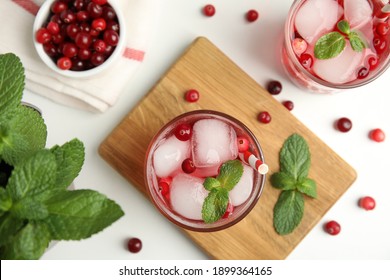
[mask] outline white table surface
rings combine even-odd
[[[284,20],[292,1],[284,0],[196,0],[164,0],[160,6],[158,25],[154,33],[144,62],[129,82],[116,105],[104,114],[96,114],[85,112],[59,105],[30,92],[25,93],[24,100],[41,107],[48,129],[48,146],[63,143],[75,137],[83,141],[86,147],[86,160],[81,173],[75,182],[76,188],[90,188],[100,191],[118,202],[125,212],[125,216],[108,228],[86,240],[61,242],[47,252],[41,259],[204,259],[208,258],[197,246],[158,212],[149,201],[98,155],[98,146],[121,120],[152,87],[191,42],[198,36],[206,36],[261,85],[265,86],[266,81],[273,79],[281,81],[284,87],[282,93],[274,98],[281,100],[291,99],[295,104],[293,114],[356,169],[359,178],[292,252],[287,259],[390,259],[390,225],[389,221],[390,207],[389,159],[390,153],[390,138],[381,143],[370,141],[367,135],[370,129],[380,127],[390,136],[390,114],[389,71],[370,84],[360,88],[332,95],[312,94],[297,88],[282,71],[279,54]],[[334,129],[333,124],[336,119],[344,116],[352,119],[353,127],[349,133],[340,133]],[[376,199],[377,207],[372,211],[365,211],[357,207],[357,200],[363,195],[371,195]],[[322,224],[331,219],[335,219],[342,225],[342,232],[336,236],[330,236],[323,231]],[[126,241],[132,237],[139,237],[143,243],[142,251],[133,255],[126,248]],[[254,23],[247,23],[243,16],[249,8],[259,10],[260,18]],[[201,14],[201,8],[210,2],[215,5],[217,12],[213,18],[207,18]]]

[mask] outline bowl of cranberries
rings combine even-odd
[[[95,75],[110,67],[113,63],[121,54],[125,46],[125,30],[124,17],[116,1],[117,0],[47,0],[41,6],[36,16],[33,27],[33,35],[35,48],[43,62],[50,68],[56,72],[68,77],[75,78],[87,78]]]

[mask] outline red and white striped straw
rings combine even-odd
[[[382,7],[381,10],[378,11],[375,16],[376,18],[382,21],[386,21],[387,19],[390,15],[390,3],[388,3]]]
[[[245,153],[240,153],[239,156],[242,161],[248,164],[253,168],[263,175],[267,173],[269,169],[267,164],[264,163],[253,154],[251,152],[247,151],[243,152]]]

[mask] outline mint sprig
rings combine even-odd
[[[366,46],[364,41],[359,34],[355,31],[351,31],[349,23],[345,19],[337,23],[338,30],[342,32],[334,31],[326,34],[319,38],[316,43],[314,49],[314,54],[316,58],[321,59],[329,59],[335,57],[341,53],[345,49],[346,45],[346,37],[349,41],[353,50],[357,52],[361,52]]]
[[[203,184],[205,188],[209,193],[204,202],[202,208],[202,218],[205,223],[213,223],[219,220],[223,216],[226,211],[228,205],[229,199],[229,191],[231,191],[239,181],[242,176],[243,172],[243,167],[242,163],[238,160],[230,160],[221,165],[220,172],[216,178],[210,177],[206,178]]]
[[[283,191],[279,195],[278,200],[274,207],[274,216],[273,221],[275,229],[280,235],[289,234],[299,225],[303,217],[304,209],[304,199],[303,194],[313,198],[317,197],[316,185],[315,181],[307,177],[309,172],[311,161],[311,157],[308,145],[304,138],[297,134],[292,134],[284,143],[279,155],[280,171],[271,175],[271,181],[272,186]]]

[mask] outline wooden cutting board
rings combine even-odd
[[[318,199],[305,198],[305,210],[302,222],[294,232],[286,236],[277,235],[273,227],[273,209],[280,191],[272,187],[267,176],[265,188],[257,205],[247,217],[231,228],[213,233],[201,233],[182,230],[213,259],[284,259],[317,223],[321,218],[356,179],[356,171],[290,113],[286,108],[235,64],[207,39],[202,37],[196,39],[151,90],[119,124],[99,147],[99,153],[106,161],[140,191],[146,194],[143,173],[143,165],[146,150],[151,139],[161,126],[181,113],[198,109],[210,109],[227,113],[240,120],[249,127],[260,141],[266,162],[270,168],[270,174],[279,170],[279,152],[285,139],[293,133],[298,133],[306,139],[311,150],[312,162],[309,177],[315,180],[318,186]],[[200,100],[195,103],[187,103],[182,96],[189,88],[196,88],[200,93]],[[268,124],[260,124],[256,118],[258,113],[265,110],[272,115],[272,121]]]

